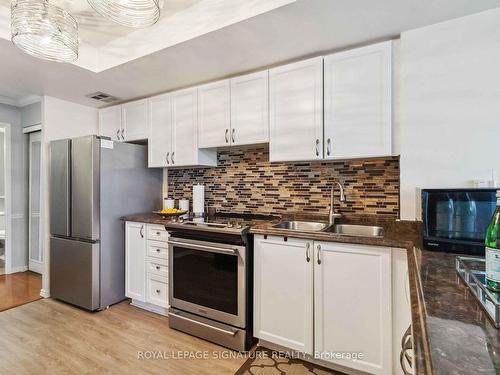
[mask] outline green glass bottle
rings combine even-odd
[[[500,191],[497,191],[497,207],[492,219],[486,231],[485,243],[486,247],[485,249],[486,267],[486,285],[491,291],[500,292]]]

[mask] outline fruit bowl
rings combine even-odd
[[[166,209],[158,211],[153,211],[153,213],[159,215],[163,217],[172,217],[184,215],[188,213],[188,212],[184,210],[174,209]]]

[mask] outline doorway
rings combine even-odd
[[[10,179],[11,175],[10,170],[10,125],[8,124],[0,123],[0,275],[2,275],[10,272],[11,265],[10,236],[10,222],[11,218],[10,201]]]
[[[43,262],[44,262],[42,241],[40,225],[41,191],[40,173],[41,169],[41,151],[42,147],[41,138],[41,131],[29,133],[29,181],[28,196],[29,194],[28,238],[29,270],[41,274],[43,273]]]

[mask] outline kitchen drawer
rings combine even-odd
[[[154,225],[148,224],[147,227],[147,239],[156,241],[167,242],[169,234],[168,233],[163,226],[159,225]]]
[[[147,280],[147,292],[146,301],[157,306],[168,308],[168,286],[166,278],[148,273]]]
[[[147,246],[147,256],[150,257],[158,258],[163,259],[168,259],[168,244],[164,242],[154,241],[148,241]]]
[[[146,268],[148,273],[160,276],[166,278],[168,277],[168,263],[167,259],[148,257],[147,261],[147,265]]]

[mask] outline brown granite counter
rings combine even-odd
[[[285,229],[281,229],[273,228],[274,223],[266,223],[252,227],[250,232],[254,234],[282,236],[309,239],[321,241],[327,241],[362,244],[387,247],[413,249],[414,243],[411,239],[413,235],[409,232],[415,232],[413,221],[410,225],[403,221],[397,222],[393,220],[373,221],[368,222],[366,217],[356,219],[351,217],[341,219],[342,224],[354,223],[359,224],[379,225],[384,227],[384,235],[380,237],[370,237],[352,236],[344,235],[326,231],[293,231]]]
[[[416,274],[420,279],[422,297],[420,312],[423,317],[424,328],[415,334],[420,335],[426,335],[429,344],[430,356],[435,374],[500,374],[500,330],[495,329],[487,315],[465,284],[455,272],[455,259],[457,255],[418,250],[413,257]]]
[[[155,224],[164,225],[170,221],[170,219],[167,219],[157,214],[149,213],[145,213],[147,214],[141,214],[131,215],[125,216],[120,219],[123,221],[127,221],[144,223]]]

